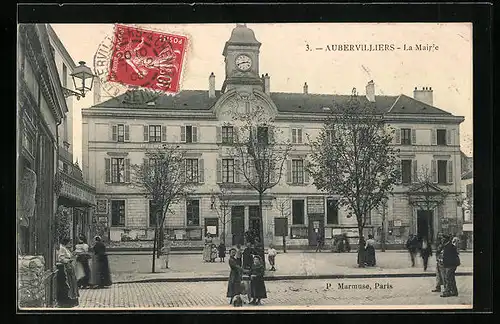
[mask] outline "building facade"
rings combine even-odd
[[[122,238],[144,240],[153,238],[153,217],[150,213],[150,203],[131,182],[131,165],[143,163],[148,148],[160,143],[177,144],[187,151],[186,171],[197,183],[192,197],[172,207],[172,213],[167,216],[165,228],[179,245],[203,245],[203,236],[208,232],[218,237],[224,229],[226,244],[242,243],[243,232],[258,225],[258,194],[244,185],[244,178],[234,172],[234,161],[224,153],[224,143],[232,141],[233,129],[228,116],[231,111],[261,107],[272,117],[283,138],[291,141],[293,149],[279,184],[265,194],[263,215],[264,243],[281,243],[280,229],[275,225],[284,215],[288,220],[287,241],[289,245],[304,246],[316,244],[315,231],[320,231],[328,242],[337,234],[345,233],[357,243],[357,221],[333,203],[338,197],[331,197],[316,189],[306,170],[308,146],[307,139],[317,137],[334,103],[347,100],[349,95],[310,94],[306,82],[301,93],[271,92],[270,76],[259,72],[259,56],[261,44],[247,25],[237,25],[222,50],[226,67],[223,85],[220,90],[215,90],[215,77],[212,73],[208,78],[207,90],[184,90],[174,96],[161,96],[143,104],[128,104],[126,98],[133,95],[133,91],[82,110],[83,159],[82,163],[84,180],[96,188],[97,218],[107,225],[110,240],[119,242]],[[374,82],[370,81],[361,100],[371,103],[384,118],[387,125],[397,129],[393,144],[400,149],[402,176],[400,183],[396,186],[385,208],[372,211],[366,233],[373,233],[378,240],[385,231],[388,244],[402,245],[409,233],[430,233],[434,238],[440,230],[452,231],[452,226],[461,226],[462,214],[457,203],[460,193],[460,139],[459,126],[463,119],[433,106],[431,88],[415,89],[413,98],[403,95],[377,96]],[[428,170],[434,186],[449,193],[443,205],[424,214],[410,203],[407,191],[425,166]],[[212,192],[219,192],[222,187],[226,191],[228,215],[225,223],[213,209]]]
[[[61,188],[57,203],[57,213],[66,213],[70,221],[68,234],[74,245],[79,234],[84,234],[87,238],[91,238],[96,232],[95,226],[96,222],[93,212],[95,204],[95,188],[84,182],[82,171],[77,161],[74,161],[73,152],[73,122],[74,110],[73,103],[76,97],[72,95],[74,84],[71,75],[76,65],[57,35],[50,25],[46,25],[50,41],[52,55],[66,100],[68,110],[62,119],[58,129],[58,179],[61,183]]]

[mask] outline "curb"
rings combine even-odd
[[[264,277],[265,281],[297,280],[326,279],[353,279],[376,278],[408,278],[431,277],[435,277],[436,273],[429,272],[427,273],[405,273],[383,274],[356,274],[334,275],[315,275],[311,276],[303,275],[274,276]],[[117,284],[140,283],[169,282],[214,282],[227,281],[229,277],[190,277],[186,278],[160,278],[142,279],[126,281],[119,281],[113,283]],[[455,276],[472,276],[474,272],[457,272]]]
[[[107,255],[151,255],[153,250],[119,250],[107,249]],[[188,250],[184,251],[178,250],[176,251],[171,251],[170,255],[200,255],[204,252],[200,251],[190,251]],[[301,253],[312,253],[316,254],[318,252],[308,250],[302,251],[298,250],[289,251],[285,253],[279,251],[277,252],[281,255]],[[357,251],[346,252],[342,253],[332,252],[328,251],[328,252],[324,251],[319,253],[324,255],[325,253],[332,254],[356,254]],[[407,251],[397,250],[391,250],[383,252],[381,251],[375,251],[378,253],[408,253]],[[460,251],[460,253],[473,253],[473,251]]]

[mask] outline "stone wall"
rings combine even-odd
[[[43,256],[18,256],[18,297],[19,307],[42,307],[46,305],[45,294],[45,264]]]

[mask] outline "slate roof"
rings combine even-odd
[[[93,108],[119,108],[142,109],[195,110],[200,110],[205,111],[211,109],[218,99],[223,94],[217,90],[215,98],[209,98],[207,90],[183,90],[174,96],[168,95],[163,95],[154,99],[155,105],[140,104],[142,105],[125,103],[126,94],[113,98],[92,107]],[[294,93],[272,92],[270,96],[280,112],[297,113],[322,113],[327,114],[334,110],[335,104],[341,105],[349,99],[350,95],[307,94],[301,93]],[[375,96],[375,103],[370,103],[364,95],[358,95],[362,103],[373,105],[374,113],[385,114],[421,114],[444,115],[452,116],[452,114],[414,99],[402,94],[398,96]],[[328,107],[332,110],[324,110],[323,107]],[[142,91],[140,90],[130,90],[133,91]]]

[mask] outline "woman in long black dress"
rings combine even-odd
[[[239,264],[236,258],[236,249],[232,248],[230,251],[230,256],[229,261],[230,271],[227,290],[227,297],[230,298],[229,304],[232,304],[234,298],[242,293],[242,285],[241,281],[243,270]]]
[[[59,307],[74,307],[79,305],[79,294],[75,272],[75,265],[74,267],[75,260],[68,247],[70,241],[68,237],[61,239],[59,248],[57,252],[57,268],[58,268],[56,280],[57,280],[57,302]]]
[[[261,260],[260,256],[256,255],[253,257],[254,262],[251,269],[250,275],[251,281],[250,288],[251,286],[251,295],[252,299],[249,303],[255,305],[260,305],[262,298],[267,298],[267,294],[265,285],[264,280],[264,275],[265,271],[264,266]]]
[[[359,267],[365,267],[366,257],[366,252],[365,245],[366,247],[366,242],[363,236],[362,235],[359,239],[358,256],[357,260],[358,266]]]
[[[368,239],[366,242],[366,248],[365,246],[366,251],[365,264],[367,266],[376,266],[376,262],[375,249],[374,244],[375,246],[375,241],[373,237],[374,236],[370,234],[368,235]]]
[[[104,244],[101,240],[101,236],[95,236],[95,243],[93,247],[92,265],[91,278],[90,283],[93,287],[100,288],[111,286],[112,283],[111,278],[108,259],[106,252],[106,248]]]

